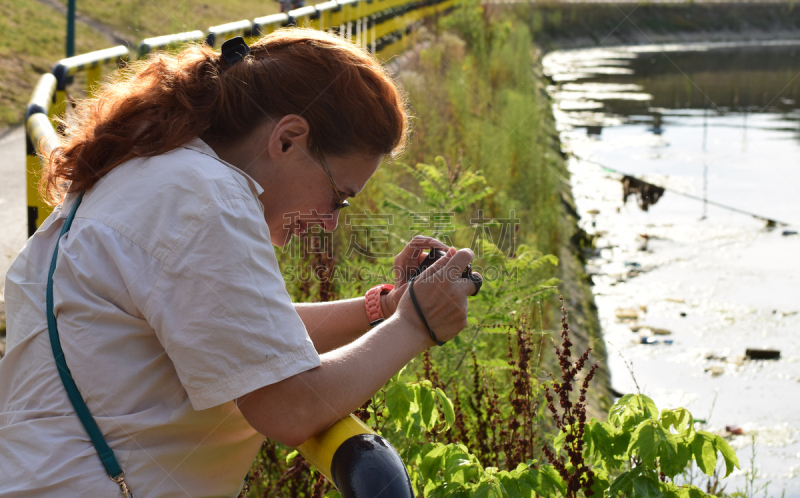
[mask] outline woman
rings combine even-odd
[[[397,256],[397,285],[390,293],[371,289],[367,297],[312,305],[291,304],[273,250],[308,227],[295,216],[299,212],[333,230],[346,200],[361,191],[384,157],[398,154],[406,138],[407,117],[402,96],[378,62],[356,46],[318,31],[294,29],[273,33],[251,46],[233,44],[221,55],[206,46],[192,46],[176,56],[157,55],[131,69],[78,108],[64,145],[51,155],[46,180],[48,194],[55,202],[66,188],[66,197],[27,243],[7,274],[8,351],[0,366],[0,496],[118,496],[121,490],[108,476],[61,383],[48,336],[46,282],[55,247],[58,254],[52,277],[52,311],[64,356],[81,395],[137,496],[235,496],[265,436],[294,447],[354,411],[412,358],[435,343],[410,301],[405,283],[425,247],[448,252],[418,278],[413,287],[428,324],[441,342],[452,338],[466,325],[467,297],[476,290],[472,281],[458,277],[474,256],[468,249],[458,251],[430,238],[417,237]],[[56,248],[63,227],[70,227]]]

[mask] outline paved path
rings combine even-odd
[[[0,138],[0,286],[0,301],[3,301],[3,293],[5,285],[5,275],[11,263],[24,244],[27,238],[27,205],[25,187],[25,133],[23,127],[17,127],[9,130]]]

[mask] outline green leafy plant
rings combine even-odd
[[[593,418],[586,426],[584,438],[587,453],[596,461],[598,466],[610,475],[622,471],[611,481],[607,496],[688,497],[699,497],[708,496],[694,485],[678,485],[673,480],[694,462],[708,476],[713,475],[720,455],[724,461],[726,478],[739,464],[737,456],[724,438],[701,430],[696,430],[692,414],[683,408],[658,410],[651,398],[641,394],[628,394],[619,399],[611,408],[606,423]]]

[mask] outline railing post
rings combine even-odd
[[[39,188],[42,172],[42,164],[37,154],[39,142],[43,135],[35,132],[40,128],[35,128],[28,125],[29,122],[33,123],[32,119],[35,115],[39,115],[39,122],[44,120],[52,130],[52,125],[48,117],[55,106],[53,101],[57,86],[57,79],[51,74],[43,74],[36,85],[26,108],[25,120],[26,170],[27,224],[27,230],[29,238],[35,232],[41,222],[53,209],[45,203],[39,194]]]
[[[87,70],[86,94],[89,98],[93,97],[98,90],[101,85],[102,79],[102,68],[100,64],[97,65],[88,69]]]
[[[26,156],[26,187],[27,209],[27,231],[28,237],[32,236],[35,232],[38,226],[39,207],[38,203],[40,196],[38,190],[39,180],[41,177],[41,163],[37,155],[27,126],[25,132]]]

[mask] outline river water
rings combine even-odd
[[[620,392],[640,391],[652,397],[660,408],[683,406],[704,422],[704,428],[729,438],[739,456],[742,469],[724,481],[728,492],[744,489],[748,475],[754,475],[755,487],[767,486],[757,496],[800,496],[800,234],[800,154],[800,42],[779,41],[755,43],[722,43],[615,47],[551,52],[544,59],[545,72],[554,83],[549,89],[563,146],[570,155],[571,182],[581,225],[596,248],[587,262],[607,346],[613,387]],[[624,203],[622,181],[626,175],[648,182],[643,203],[634,190]],[[778,360],[754,360],[745,355],[748,349],[780,350]],[[694,483],[705,483],[695,472]]]

